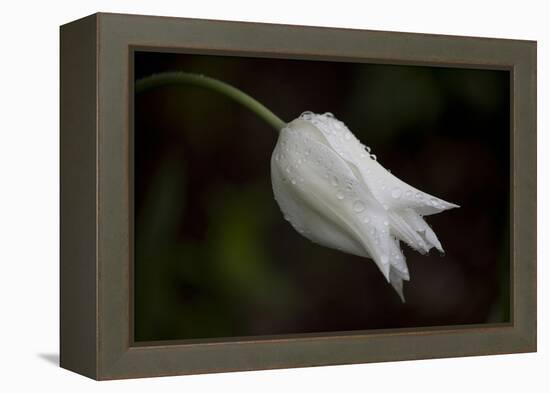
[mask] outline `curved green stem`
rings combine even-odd
[[[220,93],[234,100],[249,109],[269,124],[278,131],[279,131],[287,124],[262,104],[244,92],[226,83],[219,80],[202,75],[183,72],[167,72],[149,76],[136,81],[135,90],[135,94],[157,87],[176,84],[188,84],[207,88]]]

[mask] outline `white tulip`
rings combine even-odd
[[[376,157],[350,131],[344,124],[329,113],[319,114],[304,112],[300,117],[287,124],[281,131],[271,159],[271,171],[274,196],[285,217],[300,234],[318,244],[352,254],[372,259],[403,300],[403,280],[409,280],[409,274],[405,258],[400,246],[400,240],[421,253],[426,253],[433,247],[443,252],[441,244],[433,231],[422,217],[458,206],[423,192],[398,179],[377,162]]]

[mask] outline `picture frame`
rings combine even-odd
[[[99,380],[390,361],[529,352],[536,351],[536,190],[536,42],[532,41],[406,33],[163,17],[98,13],[62,26],[60,30],[60,155],[60,243],[60,367]],[[131,187],[133,183],[132,116],[133,84],[132,55],[136,49],[201,54],[244,55],[283,59],[332,60],[378,64],[420,65],[503,70],[510,72],[510,232],[510,299],[511,323],[457,326],[264,336],[135,344],[133,337],[133,224]]]

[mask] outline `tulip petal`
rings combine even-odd
[[[333,224],[333,221],[324,214],[313,208],[290,186],[291,182],[285,176],[279,166],[272,164],[271,168],[272,182],[275,198],[282,210],[285,218],[298,232],[315,243],[329,248],[338,249],[357,256],[365,256],[364,248],[341,227]],[[271,159],[275,161],[275,154]]]
[[[420,238],[417,243],[418,247],[407,242],[412,247],[420,251],[419,247],[427,252],[433,247],[437,248],[442,254],[444,251],[442,246],[434,232],[422,217],[412,209],[406,209],[400,213],[399,217],[400,217],[404,225],[407,225],[410,229],[417,233]]]
[[[390,253],[392,238],[387,227],[389,222],[388,214],[372,195],[358,181],[346,162],[329,147],[316,140],[315,133],[319,132],[313,127],[307,131],[307,126],[300,121],[292,123],[282,131],[272,159],[272,173],[274,194],[284,214],[288,216],[293,226],[301,231],[304,236],[317,243],[361,256],[371,256],[388,281],[390,272]],[[340,240],[345,237],[354,239],[345,243]],[[282,186],[285,181],[288,187]]]
[[[332,114],[326,114],[318,115],[306,112],[300,117],[309,122],[320,130],[333,150],[352,165],[356,166],[375,197],[389,208],[398,209],[413,208],[423,215],[430,215],[459,206],[443,200],[414,188],[393,175],[377,162],[376,157],[370,154],[370,149],[362,144],[347,127],[344,123],[335,118]]]
[[[415,229],[415,227],[403,217],[403,212],[391,212],[390,216],[392,224],[392,231],[396,236],[409,245],[409,246],[423,254],[427,253],[431,247],[429,245],[424,238],[421,233],[424,229],[423,227],[420,229]],[[416,214],[412,210],[408,209],[412,214]]]
[[[390,283],[394,289],[395,289],[399,296],[403,303],[405,300],[403,292],[403,278],[401,277],[396,269],[392,268],[390,271]]]

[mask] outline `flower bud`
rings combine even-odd
[[[271,159],[271,174],[274,195],[285,217],[300,234],[317,244],[352,254],[372,259],[403,300],[403,280],[409,280],[409,274],[405,258],[400,246],[400,240],[421,253],[426,253],[433,247],[443,252],[440,241],[422,217],[458,206],[423,192],[398,179],[377,162],[376,157],[351,132],[344,124],[329,113],[319,114],[304,112],[300,117],[287,124],[281,131]]]

